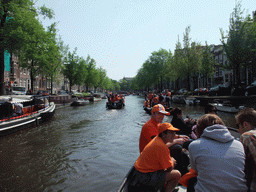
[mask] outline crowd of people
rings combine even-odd
[[[155,103],[153,97],[148,97],[150,107],[152,104],[151,118],[142,126],[139,142],[139,150],[140,154],[134,165],[135,169],[131,178],[131,186],[135,187],[148,186],[159,190],[172,191],[178,190],[177,185],[184,185],[188,191],[256,191],[256,111],[251,108],[244,109],[237,114],[235,118],[241,137],[240,141],[234,138],[229,131],[222,120],[217,114],[217,110],[213,105],[209,104],[205,106],[205,114],[197,120],[183,119],[183,111],[179,108],[175,108],[168,112],[165,110],[164,103]],[[166,122],[162,122],[165,115],[171,115],[172,119],[170,123]],[[187,168],[189,163],[192,168]]]
[[[171,92],[167,89],[162,93],[155,93],[150,91],[149,93],[145,93],[145,98],[144,107],[152,107],[157,104],[162,104],[165,108],[169,108],[170,107],[170,103],[172,99],[172,97]]]
[[[125,98],[123,94],[111,93],[113,92],[109,93],[107,96],[108,100],[108,102],[112,103],[116,102],[120,102],[124,104],[125,100]]]

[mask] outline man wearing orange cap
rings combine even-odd
[[[143,186],[149,186],[156,189],[162,189],[165,183],[166,185],[165,191],[171,191],[175,188],[178,183],[181,176],[180,172],[177,170],[173,170],[176,164],[176,160],[170,156],[170,152],[168,146],[177,142],[183,142],[183,138],[176,139],[175,138],[176,142],[174,142],[175,132],[180,130],[171,125],[170,123],[164,123],[159,126],[158,131],[158,135],[151,141],[148,144],[142,152],[137,160],[134,164],[135,170],[132,176],[131,185],[136,187]]]
[[[158,127],[163,120],[165,114],[166,115],[170,115],[170,113],[165,111],[164,105],[158,104],[153,107],[151,112],[152,116],[151,116],[150,120],[145,123],[142,128],[139,141],[139,146],[140,154],[144,148],[154,137],[158,135]]]

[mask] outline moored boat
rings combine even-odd
[[[186,104],[185,99],[185,97],[183,96],[175,96],[177,95],[173,96],[172,101],[173,103]]]
[[[6,135],[20,130],[24,128],[31,127],[35,125],[39,125],[39,124],[48,120],[54,115],[55,110],[55,106],[54,102],[49,102],[49,96],[39,96],[17,95],[12,95],[10,96],[0,96],[0,136]],[[22,105],[22,112],[19,114],[14,111],[14,107],[17,103]]]
[[[220,101],[216,100],[215,99],[215,103],[210,103],[214,106],[215,106],[218,111],[226,112],[231,113],[236,113],[243,109],[245,107],[243,106],[235,106],[233,105],[229,102],[225,101],[221,103]]]
[[[74,101],[71,103],[71,106],[84,106],[88,104],[89,102],[89,100],[79,99]]]
[[[186,98],[185,101],[186,105],[192,106],[193,105],[197,105],[199,103],[197,99],[195,98]]]

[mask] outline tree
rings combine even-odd
[[[98,87],[102,87],[100,88],[104,89],[104,82],[106,79],[106,74],[107,76],[106,71],[106,70],[101,67],[96,70],[98,70],[99,78],[99,79],[95,85],[95,89]]]
[[[52,93],[52,85],[54,80],[56,80],[57,74],[61,71],[57,70],[60,69],[62,64],[61,59],[62,56],[60,50],[61,49],[57,43],[56,32],[56,27],[55,29],[56,23],[55,23],[48,27],[47,36],[44,48],[45,53],[42,62],[40,62],[40,67],[45,75],[47,80],[47,75],[50,79],[51,83],[51,95]]]
[[[221,40],[222,43],[228,60],[229,61],[227,66],[232,69],[234,74],[233,77],[233,81],[237,87],[241,83],[240,70],[243,67],[248,65],[255,56],[255,45],[256,33],[253,29],[253,25],[251,25],[249,17],[243,18],[242,13],[243,15],[243,11],[241,9],[241,5],[240,1],[238,1],[235,6],[234,10],[231,15],[229,28],[228,35],[227,33],[226,37],[222,29],[220,30],[222,39]]]
[[[34,80],[35,76],[41,73],[42,73],[43,69],[42,67],[47,59],[48,56],[46,50],[46,41],[49,40],[47,34],[42,25],[35,17],[34,20],[29,27],[32,29],[27,33],[27,37],[24,41],[24,45],[23,46],[17,53],[19,59],[20,67],[28,69],[30,71],[31,83],[31,88],[33,91],[34,87]]]
[[[87,65],[86,66],[87,74],[88,74],[85,79],[86,90],[87,92],[89,91],[89,87],[94,86],[96,74],[96,64],[95,60],[90,57],[90,56],[89,54],[86,60]]]
[[[202,58],[202,63],[200,69],[200,74],[201,72],[207,81],[207,77],[212,76],[214,72],[214,67],[216,63],[215,59],[214,59],[213,55],[210,51],[210,46],[207,45],[207,42],[204,43],[206,44],[204,48],[203,47]],[[207,87],[205,84],[204,87]]]
[[[38,20],[36,19],[37,13],[36,9],[33,6],[33,2],[29,0],[22,0],[18,1],[12,0],[4,0],[0,2],[0,9],[1,13],[0,20],[1,20],[0,27],[0,81],[0,95],[4,94],[5,90],[4,89],[4,51],[6,50],[10,53],[16,53],[24,47],[30,38],[31,30],[34,31],[32,27],[38,26]],[[39,13],[43,14],[46,16],[52,17],[53,12],[52,14],[51,10],[45,7],[40,9]]]
[[[69,52],[64,64],[64,66],[63,73],[65,77],[69,80],[70,90],[71,92],[71,88],[77,80],[77,76],[78,66],[79,58],[76,54],[77,48],[74,48],[76,49],[72,52],[74,53]]]

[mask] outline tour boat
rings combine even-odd
[[[106,108],[111,109],[121,109],[125,106],[124,99],[122,103],[121,99],[120,101],[116,101],[112,102],[110,101],[106,102]]]
[[[54,102],[49,102],[49,96],[23,95],[8,95],[6,96],[0,96],[0,136],[6,135],[20,130],[25,128],[34,126],[51,119],[54,114],[55,110],[55,106]],[[15,113],[14,106],[18,103],[23,105],[22,109],[22,113],[20,114]]]

